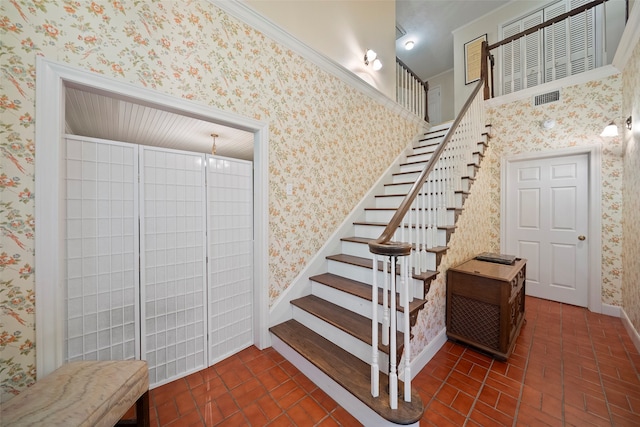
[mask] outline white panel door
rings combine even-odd
[[[65,269],[66,321],[64,333],[65,343],[64,361],[68,362],[79,360],[123,360],[139,358],[139,311],[137,191],[137,146],[126,144],[67,135],[64,140],[66,157],[63,170],[65,175],[66,242]]]
[[[253,207],[252,162],[226,158],[207,156],[207,184],[209,269],[208,273],[209,281],[209,363],[213,364],[253,344]]]
[[[206,268],[205,261],[206,247],[205,158],[202,154],[164,150],[151,147],[140,147],[141,190],[141,274],[142,290],[142,357],[149,362],[149,381],[152,386],[156,386],[207,367],[206,324]]]
[[[527,274],[526,291],[528,295],[581,306],[588,306],[588,237],[586,233],[588,226],[588,156],[579,155],[514,162],[510,163],[507,172],[506,252],[527,259]]]

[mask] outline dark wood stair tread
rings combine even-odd
[[[314,295],[308,295],[291,301],[291,304],[307,312],[350,335],[369,345],[372,345],[371,320],[354,312],[334,304]],[[396,348],[399,361],[404,345],[404,334],[397,330],[396,339]],[[389,354],[389,346],[381,345],[382,326],[379,322],[378,327],[378,334],[379,340],[378,347],[380,351]]]
[[[385,419],[396,424],[410,424],[419,422],[424,412],[424,405],[418,393],[412,389],[411,402],[404,402],[404,389],[401,385],[398,391],[398,409],[392,410],[389,405],[388,384],[388,376],[382,373],[380,375],[380,395],[376,398],[372,397],[370,382],[371,369],[369,365],[293,319],[270,328],[272,333],[328,376]]]
[[[330,273],[324,273],[319,275],[310,277],[310,280],[341,291],[354,296],[370,301],[372,300],[371,286],[367,284],[340,276]],[[409,305],[410,313],[421,309],[427,301],[422,299],[414,298],[412,302]],[[383,290],[378,288],[378,303],[383,304]],[[399,305],[399,299],[397,298],[397,304],[396,305],[399,312],[404,312],[404,307]]]

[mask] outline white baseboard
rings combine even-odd
[[[601,314],[602,314],[614,317],[621,317],[621,313],[622,311],[621,307],[603,303],[601,307]]]
[[[277,337],[272,335],[272,342],[273,348],[300,370],[305,375],[354,417],[365,426],[397,426],[398,424],[392,423],[384,419],[319,369]],[[419,427],[419,421],[408,426]]]
[[[411,366],[411,379],[415,378],[417,374],[421,371],[447,341],[446,328],[443,328],[429,344],[423,348],[423,349],[414,359],[410,364]],[[400,374],[400,378],[404,379],[404,373],[403,370]],[[401,361],[399,366],[403,367],[403,361]]]
[[[624,309],[620,309],[621,313],[620,317],[624,326],[628,333],[637,351],[640,352],[640,335],[628,317]]]

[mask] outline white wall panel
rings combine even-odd
[[[253,343],[252,319],[253,315],[253,268],[252,264],[253,228],[253,212],[252,163],[239,160],[207,156],[207,178],[209,257],[209,331],[210,347],[209,364],[215,363]]]
[[[150,385],[159,385],[206,367],[206,283],[205,250],[205,176],[204,155],[166,150],[142,146],[140,155],[142,212],[141,231],[141,255],[143,310],[142,354],[149,364]]]
[[[138,317],[138,247],[136,178],[137,174],[137,146],[69,136],[65,139],[66,213],[66,275],[67,291],[66,303],[67,319],[65,331],[65,361],[132,359],[139,357],[139,336],[136,321]]]

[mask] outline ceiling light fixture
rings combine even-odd
[[[377,57],[377,53],[371,49],[368,49],[365,53],[364,58],[364,62],[367,67],[370,63],[375,71],[379,71],[382,67],[382,63]]]
[[[632,128],[632,118],[630,115],[626,120],[626,126],[628,130],[631,130]]]
[[[213,155],[215,155],[217,150],[216,143],[216,138],[220,135],[213,133],[212,132],[211,136],[213,139],[213,143],[211,153]]]
[[[406,50],[412,50],[415,45],[415,42],[411,40],[407,41],[404,46]]]

